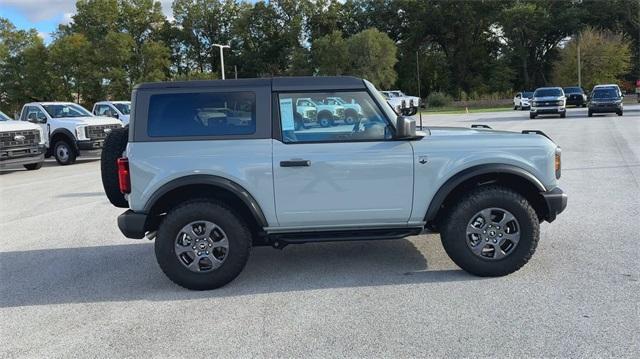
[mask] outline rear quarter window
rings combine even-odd
[[[149,101],[147,133],[150,137],[203,136],[250,135],[256,133],[256,96],[254,92],[224,92],[161,94],[151,95]]]

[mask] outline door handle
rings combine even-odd
[[[310,160],[290,160],[288,161],[281,161],[280,164],[281,167],[308,167],[312,164]]]

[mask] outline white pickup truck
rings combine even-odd
[[[0,168],[5,168],[9,166],[23,165],[27,170],[36,170],[42,167],[45,149],[43,132],[40,127],[32,124],[13,120],[0,111]]]
[[[32,102],[24,105],[19,120],[32,122],[40,127],[44,135],[44,141],[48,148],[45,157],[54,156],[59,164],[64,165],[73,164],[83,150],[100,150],[107,135],[111,130],[122,127],[122,122],[115,118],[95,116],[78,104],[63,102]]]

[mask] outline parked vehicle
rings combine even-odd
[[[131,108],[131,101],[101,101],[94,104],[93,108],[92,113],[97,116],[110,117],[118,119],[122,122],[123,126],[128,125],[130,116]]]
[[[398,114],[402,114],[410,116],[414,115],[418,111],[418,107],[422,104],[418,97],[410,96],[405,95],[402,91],[396,90],[389,91],[380,91],[386,99],[389,104]]]
[[[118,217],[118,225],[125,237],[155,239],[155,255],[162,270],[172,281],[187,288],[200,290],[220,287],[235,278],[246,264],[251,246],[266,245],[281,248],[289,244],[325,241],[395,239],[428,231],[439,232],[445,249],[454,262],[467,271],[480,276],[504,276],[517,270],[529,260],[538,244],[541,221],[553,221],[566,206],[567,197],[558,186],[561,171],[560,148],[541,131],[505,132],[478,125],[471,128],[430,128],[425,132],[416,131],[415,120],[395,114],[370,82],[351,77],[247,79],[227,81],[151,83],[136,86],[132,95],[136,114],[128,128],[114,130],[107,138],[103,154],[120,157],[117,161],[103,160],[105,167],[117,163],[117,171],[103,168],[103,184],[114,205],[129,209]],[[341,92],[362,108],[362,116],[354,125],[340,124],[330,128],[295,130],[296,98],[327,98]],[[254,100],[248,123],[230,128],[223,122],[205,127],[196,119],[199,108],[237,101],[240,96]]]
[[[298,98],[296,101],[297,112],[302,115],[305,123],[311,123],[316,122],[322,127],[328,127],[334,124],[335,121],[344,119],[345,115],[345,109],[343,106],[334,104],[329,105],[318,101],[314,101],[310,96],[306,98]],[[315,111],[316,115],[315,119],[312,119],[307,116],[313,116],[313,111]]]
[[[587,96],[584,91],[581,87],[565,87],[563,90],[565,94],[566,98],[566,105],[572,105],[578,107],[586,107],[588,100]]]
[[[74,163],[77,156],[81,156],[81,151],[96,150],[101,149],[107,133],[113,129],[122,127],[122,123],[116,119],[108,117],[99,117],[95,116],[81,106],[74,103],[60,102],[34,102],[23,105],[20,121],[28,121],[38,125],[42,129],[47,150],[44,157],[54,156],[59,164],[66,165]]]
[[[592,117],[593,113],[615,113],[619,116],[623,116],[623,107],[622,98],[617,90],[612,87],[601,87],[595,89],[592,93],[588,106],[588,116]]]
[[[339,106],[344,107],[344,117],[343,119],[346,124],[354,124],[358,120],[362,113],[361,106],[356,103],[348,103],[343,99],[339,97],[328,97],[325,101],[326,105]]]
[[[44,154],[45,150],[44,137],[41,128],[33,124],[13,120],[8,116],[0,111],[0,168],[4,169],[9,166],[21,165],[28,170],[36,170],[41,168],[44,160]]]
[[[530,100],[531,100],[533,96],[533,92],[531,91],[526,91],[524,92],[519,92],[515,95],[513,100],[514,106],[514,110],[521,110],[530,109],[531,103],[530,105]]]
[[[530,114],[530,119],[535,119],[538,115],[553,114],[559,114],[561,118],[566,118],[566,98],[563,89],[559,87],[543,87],[535,90],[531,103]]]

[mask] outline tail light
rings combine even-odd
[[[125,158],[118,158],[117,161],[119,188],[121,193],[126,194],[130,193],[131,191],[130,175],[128,158],[124,157]]]

